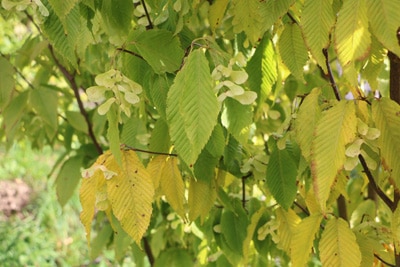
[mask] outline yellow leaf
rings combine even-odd
[[[300,146],[303,155],[307,161],[310,161],[311,144],[314,137],[313,134],[315,128],[321,116],[321,109],[318,103],[318,99],[321,92],[320,88],[314,88],[311,92],[304,100],[302,104],[299,109],[297,116],[295,127],[297,140]]]
[[[295,231],[291,241],[291,252],[292,266],[295,267],[299,266],[300,267],[304,267],[309,260],[309,256],[312,250],[313,242],[315,238],[316,233],[319,231],[322,218],[322,214],[314,214],[304,219],[299,223],[295,229]]]
[[[399,251],[400,247],[400,207],[398,206],[395,211],[392,215],[391,228],[393,235],[394,243],[396,251]]]
[[[99,167],[106,161],[111,154],[109,151],[104,154],[100,155],[96,161],[91,168],[85,171],[82,176],[84,177],[81,184],[79,196],[82,207],[82,211],[80,214],[80,219],[85,228],[87,241],[90,246],[90,241],[91,225],[95,212],[96,198],[96,194],[98,190],[105,182],[104,176],[102,171]]]
[[[106,168],[117,173],[117,175],[107,180],[107,192],[109,201],[110,201],[113,213],[120,223],[122,228],[139,244],[141,239],[148,227],[152,211],[152,202],[154,194],[154,187],[149,174],[134,151],[128,150],[122,152],[122,163],[121,168],[113,156],[110,156],[111,160],[106,162]]]
[[[398,187],[400,184],[400,157],[399,159],[400,151],[400,105],[390,99],[386,98],[383,98],[379,100],[373,101],[372,106],[372,115],[376,126],[381,132],[381,133],[378,139],[378,143],[381,150],[381,156],[383,160],[383,166],[391,172],[391,177]]]
[[[279,223],[278,233],[279,239],[278,247],[282,249],[290,256],[291,241],[294,234],[296,230],[297,225],[301,222],[301,218],[291,209],[288,209],[288,211],[286,211],[282,208],[278,208],[276,211],[277,220]]]
[[[213,178],[211,182],[212,183],[208,183],[200,180],[196,181],[192,178],[190,181],[188,202],[189,210],[189,220],[192,221],[196,220],[200,215],[201,219],[201,223],[203,223],[214,203],[217,197],[215,180]]]
[[[319,244],[321,263],[322,261],[322,266],[330,266],[351,267],[360,266],[361,260],[361,253],[358,245],[356,241],[356,237],[349,227],[346,221],[341,218],[337,219],[333,217],[328,221],[322,234],[321,239]]]
[[[370,34],[368,28],[367,4],[365,0],[354,0],[350,1],[344,1],[343,5],[339,13],[335,29],[336,46],[338,57],[343,66],[344,66],[366,55],[369,49],[371,42]]]
[[[345,150],[346,145],[350,143],[355,139],[356,135],[357,119],[355,113],[355,107],[354,102],[348,101],[340,101],[331,108],[325,111],[315,130],[315,137],[312,142],[311,149],[311,171],[313,179],[313,184],[314,192],[323,212],[326,212],[326,202],[328,199],[331,191],[331,187],[334,182],[338,172],[342,169],[346,159]]]
[[[179,169],[177,165],[177,159],[174,157],[168,157],[165,164],[161,170],[162,174],[160,184],[162,193],[164,194],[168,202],[171,206],[177,213],[177,214],[183,218],[185,218],[185,211],[184,206],[185,200],[184,193],[185,189],[183,180]]]
[[[159,155],[152,159],[150,163],[148,164],[147,169],[148,173],[149,173],[154,185],[154,190],[155,188],[156,192],[160,185],[160,181],[162,176],[162,172],[161,171],[165,165],[167,157],[169,156],[162,155]]]
[[[210,7],[208,16],[209,18],[209,22],[212,30],[214,33],[217,27],[221,24],[227,5],[229,1],[227,0],[216,0]]]

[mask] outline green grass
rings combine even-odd
[[[80,266],[89,264],[89,256],[84,230],[79,220],[80,204],[76,193],[63,209],[57,201],[54,185],[54,177],[47,178],[47,176],[58,156],[48,148],[41,151],[33,151],[28,144],[22,143],[13,147],[6,153],[1,149],[0,154],[1,159],[0,168],[0,179],[9,179],[20,178],[34,188],[33,200],[23,212],[25,218],[12,217],[7,221],[0,222],[0,258],[1,266]]]

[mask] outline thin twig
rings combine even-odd
[[[123,144],[120,146],[124,149],[135,151],[151,154],[160,155],[164,155],[169,156],[178,157],[178,154],[171,153],[159,152],[150,151],[136,148],[128,146],[129,145]]]
[[[330,83],[335,95],[336,98],[339,102],[341,99],[340,94],[333,75],[332,70],[330,66],[328,55],[328,51],[325,47],[322,51],[324,55],[325,59],[325,63],[328,71],[329,79]]]
[[[122,48],[117,48],[118,51],[120,51],[130,54],[139,58],[143,60],[145,59],[140,55],[132,51]]]
[[[360,154],[358,157],[361,164],[367,177],[369,182],[372,186],[378,195],[389,208],[393,211],[394,211],[395,207],[394,203],[382,190],[376,183],[374,178],[366,163],[366,162],[363,156]]]
[[[245,211],[246,209],[246,201],[247,203],[246,196],[246,190],[245,185],[246,179],[250,177],[250,176],[254,173],[250,172],[249,173],[243,176],[242,177],[242,206]]]
[[[31,89],[35,89],[33,85],[31,83],[19,70],[19,69],[12,64],[11,63],[7,57],[2,53],[0,53],[0,54],[4,59],[8,61],[13,68],[16,73],[26,82]]]
[[[310,214],[310,213],[306,208],[302,207],[299,203],[295,202],[293,202],[293,204],[303,211],[305,214],[309,216]]]
[[[84,118],[88,127],[88,133],[97,150],[98,153],[102,155],[103,151],[95,136],[91,122],[89,118],[89,116],[85,109],[79,93],[79,89],[77,84],[76,83],[74,75],[69,72],[58,60],[51,45],[48,45],[49,50],[54,61],[59,70],[60,70],[65,78],[69,83],[73,91],[79,107],[80,111]]]
[[[144,9],[147,19],[149,23],[148,29],[153,29],[153,25],[148,11],[147,8],[147,7],[144,0],[141,0],[141,3]]]
[[[383,263],[387,265],[388,266],[392,267],[396,267],[396,265],[389,263],[383,259],[378,255],[374,253],[374,257],[381,261]]]
[[[143,237],[144,250],[148,258],[150,265],[151,266],[155,265],[154,264],[155,258],[154,260],[154,255],[153,255],[151,247],[146,237]]]

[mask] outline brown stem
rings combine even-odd
[[[153,29],[153,25],[148,11],[147,8],[147,7],[144,0],[141,0],[141,3],[144,9],[147,19],[149,23],[148,29]]]
[[[346,201],[342,194],[341,194],[337,200],[338,210],[339,217],[340,217],[346,221],[348,221],[347,210]]]
[[[80,111],[80,112],[84,118],[88,127],[88,134],[96,148],[98,153],[102,155],[103,151],[95,136],[91,122],[89,118],[89,116],[85,109],[79,93],[79,88],[77,84],[76,83],[74,75],[69,72],[58,60],[51,45],[48,45],[49,50],[54,61],[59,70],[60,70],[65,78],[69,83],[73,91],[79,107]]]
[[[146,237],[143,237],[144,250],[148,258],[150,265],[151,266],[155,265],[154,264],[154,260],[155,262],[154,256],[152,252],[151,247]]]
[[[132,51],[122,48],[117,48],[118,51],[120,51],[130,54],[139,58],[143,60],[145,59],[140,55]]]
[[[242,206],[245,211],[246,209],[246,190],[245,185],[246,179],[250,177],[252,174],[252,172],[249,172],[249,173],[243,176],[242,177]]]
[[[395,54],[390,51],[389,50],[388,55],[390,62],[390,98],[399,104],[400,104],[400,58]]]
[[[382,190],[376,183],[374,178],[366,163],[366,162],[363,156],[360,154],[358,157],[361,164],[367,177],[369,182],[374,189],[374,190],[387,206],[393,211],[394,211],[394,203]]]
[[[129,145],[123,144],[122,143],[121,148],[124,149],[135,151],[151,154],[160,155],[164,155],[169,156],[178,157],[178,154],[171,153],[157,152],[146,150],[136,148],[128,146]]]
[[[324,55],[325,59],[325,63],[328,71],[329,80],[332,88],[334,92],[336,98],[339,102],[341,99],[340,94],[333,75],[332,70],[330,66],[328,54],[328,49],[324,48],[322,51]]]

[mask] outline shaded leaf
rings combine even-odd
[[[211,180],[211,182],[207,182],[199,180],[197,181],[192,178],[190,181],[189,190],[188,202],[189,210],[189,220],[194,222],[199,216],[203,224],[206,218],[214,204],[217,197],[216,190],[216,186],[215,179]]]
[[[165,30],[157,29],[153,29],[148,31],[144,31],[135,38],[134,43],[140,54],[145,60],[149,63],[156,73],[162,73],[167,72],[171,73],[179,69],[181,65],[184,52],[180,46],[179,38],[178,40],[171,32]]]
[[[55,182],[56,186],[56,190],[59,203],[64,206],[73,194],[81,178],[80,168],[82,165],[82,160],[83,160],[82,156],[78,155],[70,158],[66,160],[62,166],[58,175]]]

